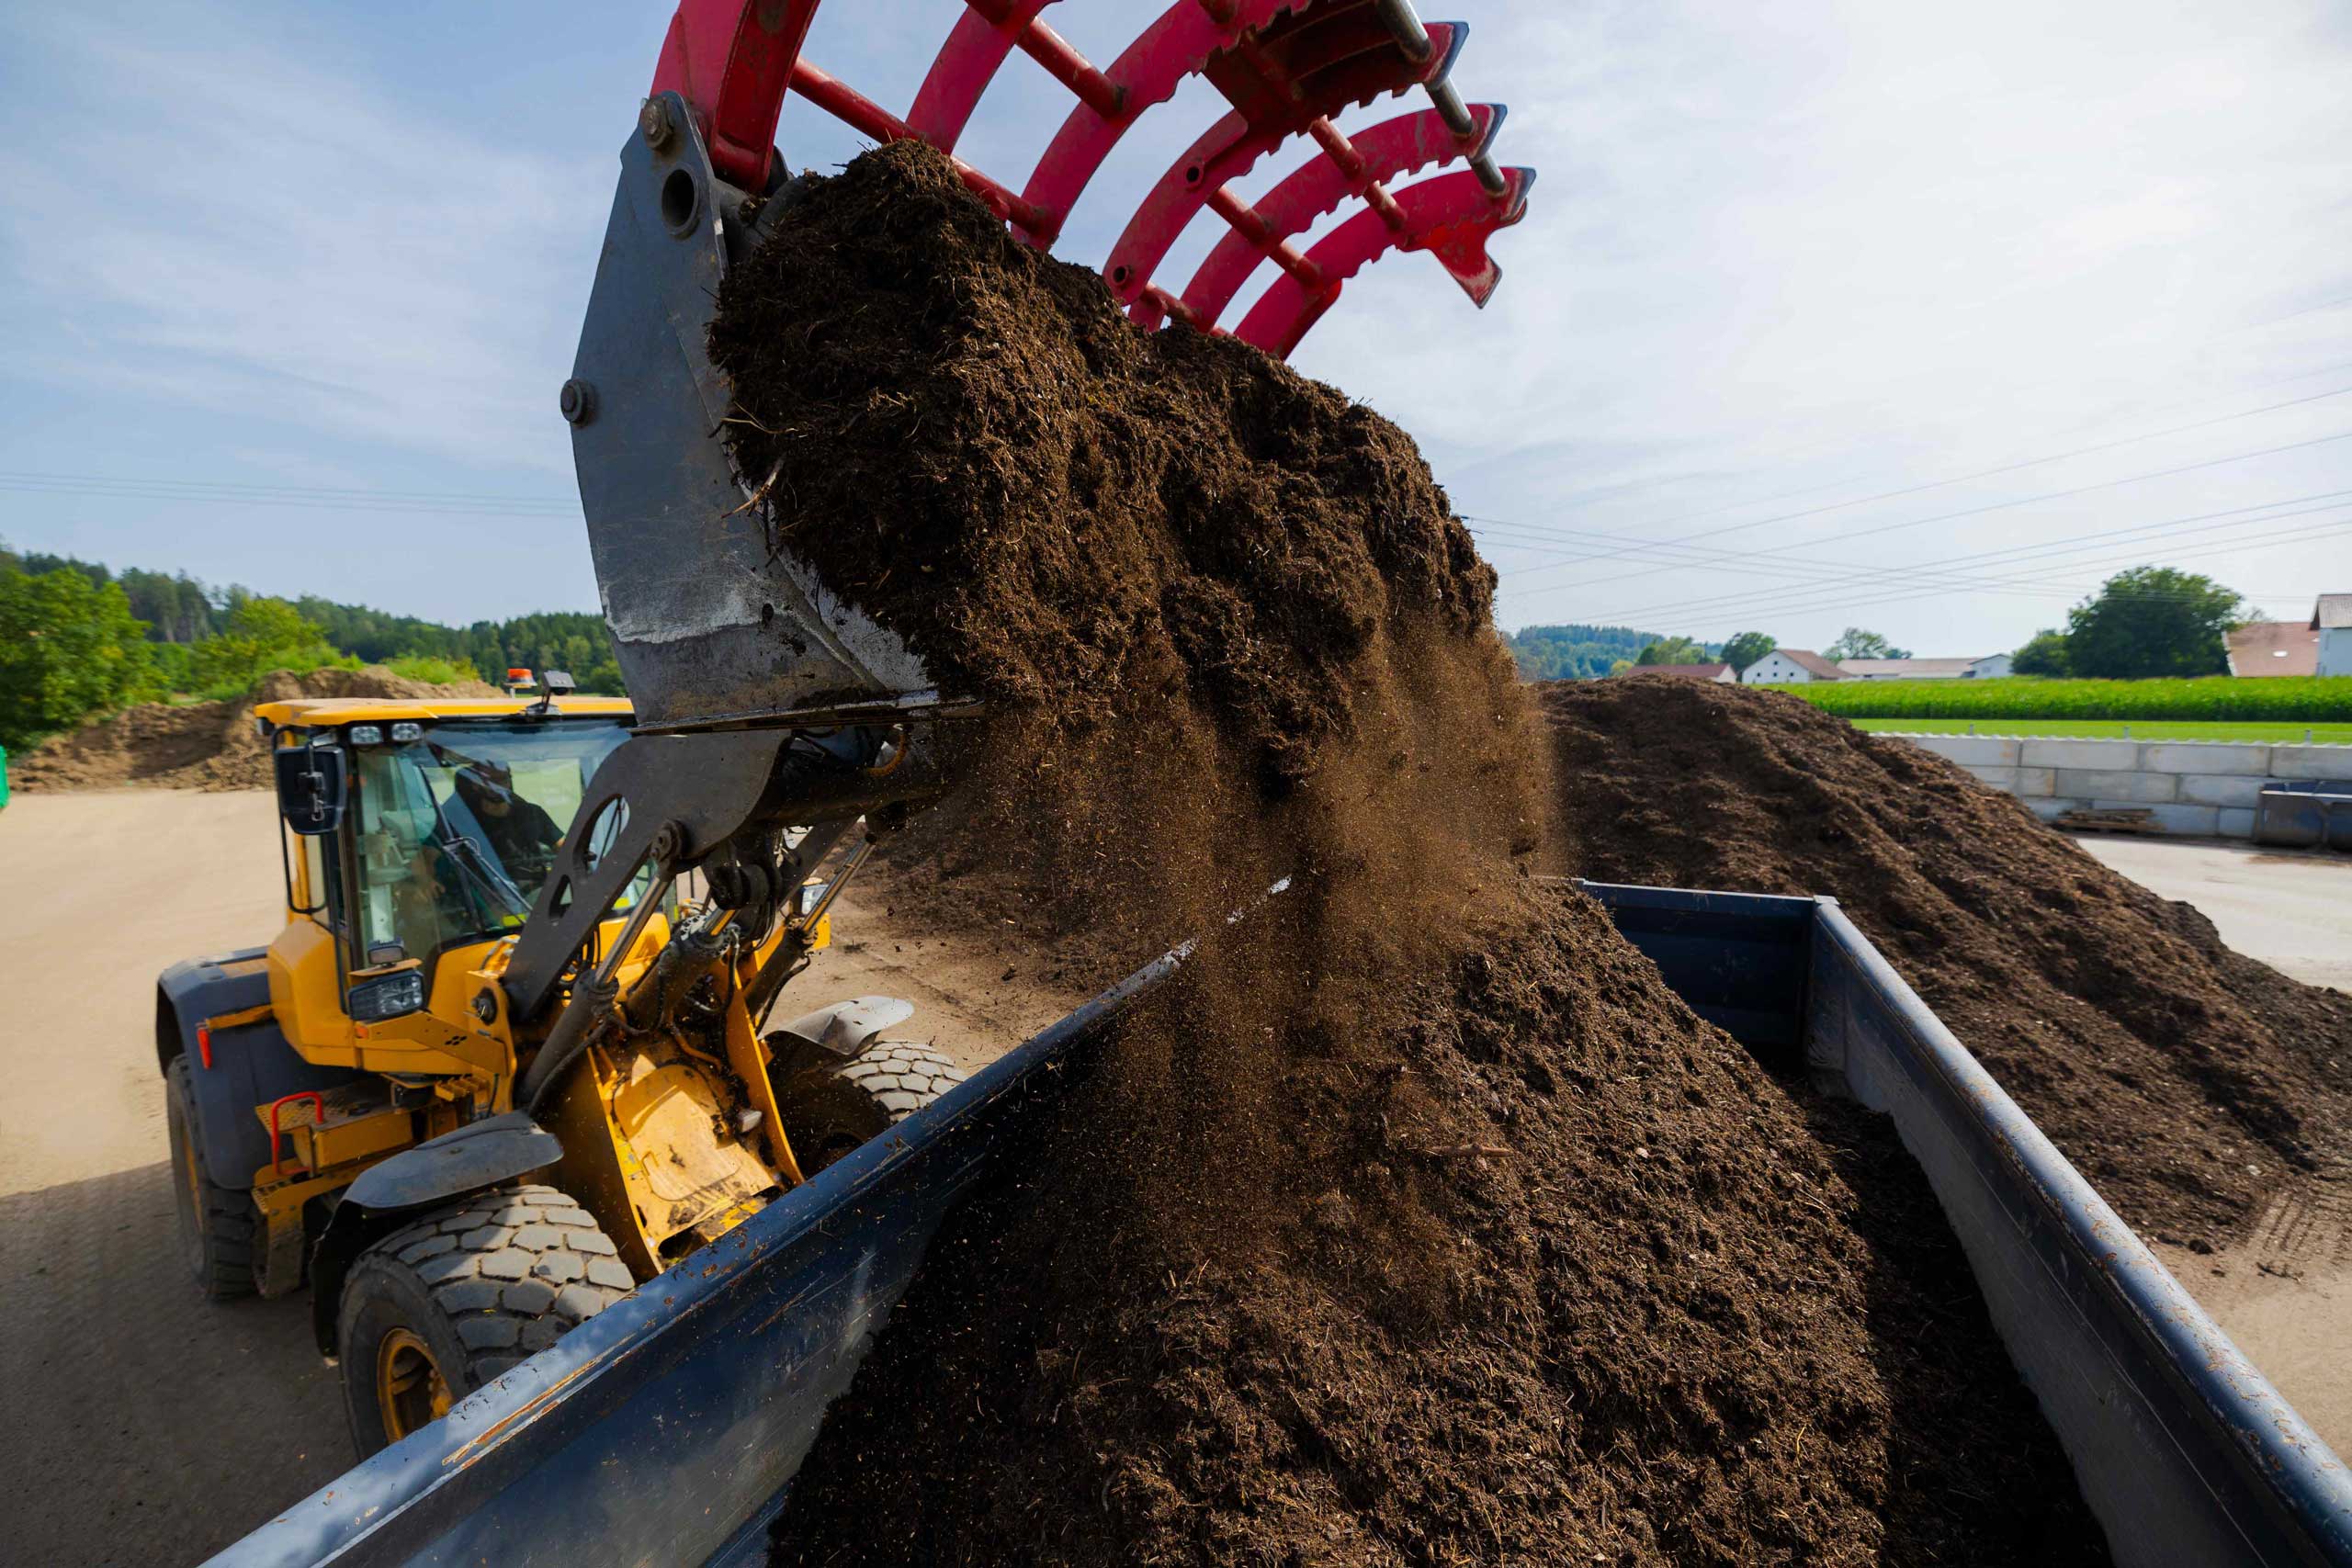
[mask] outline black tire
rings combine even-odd
[[[945,1093],[967,1077],[963,1070],[928,1046],[910,1043],[876,1042],[865,1054],[844,1065],[807,1070],[787,1081],[778,1092],[778,1105],[786,1135],[804,1175],[813,1175]]]
[[[218,1302],[252,1295],[256,1289],[253,1263],[259,1217],[249,1192],[215,1185],[206,1168],[200,1122],[196,1112],[191,1060],[184,1054],[173,1059],[166,1071],[166,1111],[178,1235],[185,1265],[205,1297]]]
[[[346,1407],[356,1451],[366,1458],[443,1413],[449,1404],[473,1392],[627,1294],[635,1283],[613,1243],[588,1213],[555,1188],[526,1185],[482,1193],[426,1214],[362,1251],[345,1276],[337,1319],[337,1342]]]

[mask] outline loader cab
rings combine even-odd
[[[288,920],[269,951],[271,999],[289,1044],[312,1063],[410,1076],[511,1072],[511,1043],[488,1040],[470,1007],[484,988],[480,971],[503,958],[501,943],[522,930],[596,769],[626,739],[632,713],[626,700],[584,698],[535,704],[516,698],[462,702],[302,701],[266,705],[258,713],[275,747]],[[618,921],[649,889],[640,884],[614,911]],[[667,929],[658,916],[644,936],[657,947]],[[594,831],[612,837],[623,824],[601,819]]]

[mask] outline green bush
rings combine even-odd
[[[192,690],[196,682],[193,648],[184,643],[151,643],[149,647],[154,668],[154,686],[160,694],[184,693]]]
[[[1776,687],[1832,713],[1849,718],[2065,719],[2256,721],[2314,723],[2352,722],[2352,677],[2212,677],[2134,680],[2028,679],[1811,682]]]
[[[241,694],[267,673],[280,670],[300,674],[320,668],[359,668],[359,661],[334,648],[321,629],[284,600],[253,596],[239,601],[228,615],[223,631],[194,645],[192,679],[203,695]]]
[[[133,616],[122,587],[110,581],[100,586],[81,571],[68,569],[33,574],[0,569],[0,744],[20,750],[37,738],[155,693],[155,672],[144,624]]]
[[[470,664],[461,664],[446,658],[428,654],[408,653],[388,660],[387,666],[393,673],[406,679],[435,684],[445,685],[479,679],[478,673]]]

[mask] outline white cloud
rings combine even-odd
[[[568,447],[550,411],[576,333],[610,187],[610,156],[593,147],[566,161],[516,152],[395,107],[377,84],[248,41],[174,48],[154,27],[116,28],[58,13],[27,39],[45,66],[44,97],[77,131],[73,163],[59,163],[50,143],[17,137],[0,163],[10,197],[0,217],[18,303],[47,314],[50,330],[18,350],[17,372],[85,381],[477,463],[568,470]]]

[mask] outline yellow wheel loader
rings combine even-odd
[[[311,1280],[320,1348],[340,1360],[354,1441],[364,1455],[397,1439],[960,1079],[960,1072],[925,1047],[878,1038],[913,1010],[889,998],[857,998],[761,1032],[784,983],[828,942],[832,894],[871,848],[855,821],[763,834],[757,874],[732,861],[705,868],[717,897],[680,901],[678,834],[639,859],[598,918],[567,937],[554,987],[595,998],[550,1061],[548,1021],[518,1021],[504,985],[534,909],[568,868],[596,867],[626,840],[626,805],[591,813],[604,764],[629,739],[630,704],[552,692],[542,700],[292,701],[263,705],[256,721],[273,742],[282,819],[286,922],[266,947],[175,965],[159,982],[156,1027],[186,1264],[207,1296],[281,1295]],[[896,740],[814,735],[806,753],[817,773],[888,779],[904,759]]]

